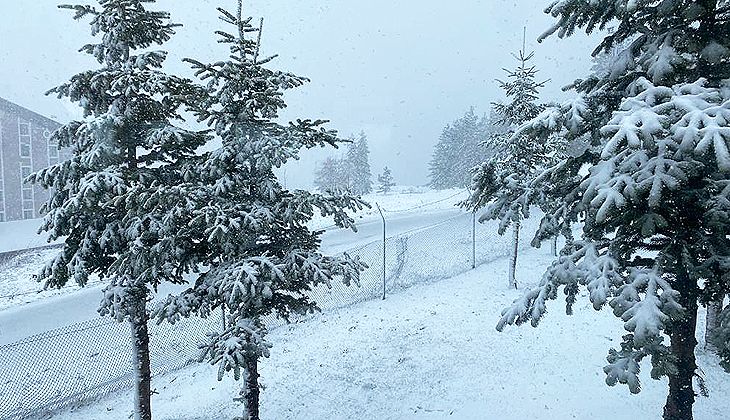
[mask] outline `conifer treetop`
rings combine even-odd
[[[517,54],[512,56],[520,62],[516,70],[503,69],[508,75],[508,81],[496,80],[505,91],[506,96],[511,100],[507,104],[497,103],[493,104],[496,112],[500,116],[499,123],[509,125],[516,125],[535,117],[542,109],[539,105],[534,102],[538,99],[538,90],[544,87],[549,80],[541,82],[537,82],[535,78],[538,71],[535,66],[528,66],[526,63],[534,57],[534,52],[527,53],[522,48]]]
[[[94,56],[99,63],[105,63],[110,66],[117,67],[128,65],[129,55],[130,50],[145,49],[155,44],[161,45],[170,39],[174,32],[174,28],[183,25],[167,22],[170,18],[170,13],[163,11],[149,11],[144,8],[144,3],[152,3],[156,0],[99,0],[101,10],[89,5],[76,5],[64,4],[57,7],[76,11],[74,19],[78,20],[90,15],[92,16],[91,27],[91,35],[95,36],[100,33],[104,35],[100,43],[84,45],[80,50]]]
[[[242,18],[240,4],[236,16],[222,8],[216,9],[221,13],[220,20],[236,27],[236,33],[232,34],[221,30],[215,31],[219,38],[218,43],[228,44],[231,53],[228,61],[205,64],[189,57],[183,60],[192,64],[196,76],[207,83],[209,89],[216,89],[219,93],[218,104],[220,109],[204,111],[198,108],[198,117],[201,121],[207,120],[210,125],[215,124],[217,130],[223,129],[217,125],[227,126],[237,121],[262,120],[276,119],[279,110],[286,107],[283,97],[283,90],[300,87],[310,79],[287,72],[270,70],[265,66],[277,57],[276,55],[260,58],[260,46],[263,29],[263,17],[257,28],[252,25],[252,17]],[[256,38],[247,37],[248,34],[255,34]]]
[[[310,79],[266,67],[277,55],[260,58],[260,47],[263,28],[263,18],[257,27],[252,26],[252,17],[242,18],[240,3],[236,15],[218,7],[222,21],[235,27],[234,33],[218,30],[219,43],[228,44],[231,53],[228,60],[206,64],[191,58],[183,59],[191,64],[197,77],[207,82],[207,89],[217,94],[202,97],[190,108],[199,120],[207,123],[225,142],[229,139],[246,138],[250,140],[239,144],[248,154],[263,153],[267,159],[258,159],[251,164],[261,165],[259,169],[264,170],[269,166],[279,167],[290,159],[298,159],[299,149],[328,145],[336,147],[344,140],[339,139],[336,131],[325,128],[326,120],[299,119],[284,126],[272,121],[278,117],[278,111],[286,107],[283,91],[301,86]],[[229,154],[234,155],[241,152],[227,149]]]
[[[134,120],[164,120],[168,118],[180,118],[176,111],[179,105],[179,98],[192,88],[187,79],[167,75],[160,70],[167,55],[165,51],[147,49],[154,45],[160,45],[169,40],[178,24],[171,23],[167,12],[146,10],[144,4],[154,0],[100,0],[100,8],[87,5],[61,5],[60,8],[74,10],[76,19],[92,16],[90,24],[92,37],[101,35],[101,42],[84,45],[79,51],[93,56],[102,67],[77,74],[70,81],[50,90],[46,94],[55,93],[59,97],[66,97],[82,106],[85,116],[99,116],[111,112],[117,119]],[[162,95],[162,100],[154,99],[155,95]]]

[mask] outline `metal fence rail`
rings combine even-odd
[[[118,323],[107,318],[99,318],[27,338],[16,343],[0,346],[0,420],[44,417],[57,410],[85,402],[132,385],[130,328],[128,323]],[[472,214],[463,214],[438,224],[387,238],[385,242],[385,256],[383,260],[383,241],[377,241],[348,251],[349,255],[357,256],[370,266],[362,274],[359,286],[346,286],[340,282],[334,282],[331,287],[318,286],[310,294],[324,312],[382,296],[384,287],[383,269],[385,265],[385,290],[389,293],[418,283],[431,282],[451,277],[470,270],[474,261],[476,265],[509,255],[511,235],[497,236],[495,223],[478,224],[473,231]],[[149,322],[151,374],[158,375],[173,371],[194,362],[199,354],[198,345],[210,331],[218,330],[223,322],[219,310],[206,319],[196,318],[184,319],[174,324]],[[538,219],[534,218],[523,223],[526,232],[536,228]],[[271,316],[266,322],[270,330],[284,322]],[[527,240],[522,238],[521,248],[527,247]],[[476,244],[476,254],[472,255],[474,240]]]

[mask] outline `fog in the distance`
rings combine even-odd
[[[540,101],[564,99],[560,87],[589,72],[591,51],[597,42],[581,33],[563,41],[554,36],[539,45],[535,39],[554,22],[541,11],[549,1],[497,0],[442,1],[404,0],[337,1],[327,0],[245,0],[244,14],[264,18],[263,53],[280,55],[272,67],[309,77],[312,82],[286,95],[289,108],[282,113],[283,120],[303,117],[331,119],[330,126],[346,137],[364,130],[369,141],[372,172],[376,174],[387,164],[398,185],[419,185],[427,182],[428,162],[442,128],[474,105],[479,113],[488,112],[491,102],[502,99],[503,92],[493,79],[504,77],[503,67],[513,68],[517,62],[509,55],[522,47],[523,27],[527,26],[527,50],[534,50],[540,79],[551,79],[542,93]],[[70,11],[56,9],[58,1],[43,0],[21,3],[5,0],[0,1],[0,62],[0,96],[63,122],[78,116],[74,107],[42,94],[48,89],[67,80],[74,73],[97,65],[76,51],[85,43],[91,42],[88,21],[74,22]],[[222,28],[215,7],[235,8],[234,0],[160,0],[151,8],[170,11],[174,21],[185,24],[163,48],[170,52],[166,70],[193,77],[181,58],[189,56],[203,60],[225,59],[227,51],[217,44],[213,31]],[[299,162],[287,166],[286,186],[310,188],[315,164],[333,151],[307,152]]]

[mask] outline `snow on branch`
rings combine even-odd
[[[608,303],[613,309],[614,314],[625,322],[624,326],[626,330],[633,333],[634,347],[639,348],[648,344],[658,336],[668,320],[681,317],[685,310],[676,302],[680,294],[672,288],[669,283],[656,268],[650,269],[633,269],[629,270],[629,282],[616,290],[616,297]]]
[[[672,87],[656,86],[646,78],[638,78],[629,88],[632,96],[624,100],[620,108],[602,131],[613,136],[603,149],[602,157],[610,156],[623,147],[651,149],[656,146],[656,140],[661,138],[672,139],[677,145],[668,145],[673,149],[685,153],[693,153],[697,156],[706,156],[712,153],[719,170],[730,171],[730,156],[727,143],[730,138],[730,98],[724,97],[719,89],[708,87],[706,79],[699,79],[693,83],[676,85]]]

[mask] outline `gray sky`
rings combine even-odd
[[[551,79],[542,94],[542,100],[561,100],[567,96],[559,88],[590,70],[590,53],[598,41],[581,33],[563,41],[554,36],[539,45],[535,40],[554,21],[541,11],[550,0],[480,0],[450,1],[406,0],[275,0],[245,0],[243,14],[264,18],[263,52],[280,54],[271,67],[309,77],[313,81],[285,96],[289,107],[281,114],[284,120],[299,118],[327,118],[344,138],[363,130],[369,138],[372,171],[375,176],[388,164],[398,185],[420,185],[428,182],[428,162],[442,128],[474,105],[479,113],[487,112],[491,102],[504,98],[494,79],[504,77],[503,67],[512,68],[518,63],[509,55],[521,48],[523,27],[527,25],[527,50],[534,50],[539,79]],[[56,9],[57,0],[22,2],[2,0],[0,4],[0,96],[64,122],[78,116],[75,106],[42,95],[46,90],[67,80],[72,74],[95,66],[95,62],[75,51],[90,40],[88,21],[74,22],[70,11]],[[170,52],[166,70],[193,77],[187,66],[180,61],[182,57],[192,57],[203,61],[224,59],[228,52],[217,43],[213,31],[222,28],[215,7],[235,8],[235,0],[159,0],[152,8],[171,11],[173,20],[185,24],[163,48]],[[286,168],[288,187],[310,187],[315,164],[332,151],[305,152],[301,161]]]

